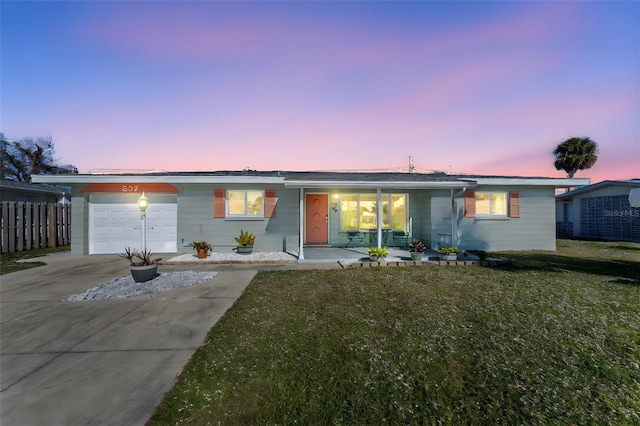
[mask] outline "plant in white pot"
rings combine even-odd
[[[369,257],[371,261],[384,261],[386,257],[388,254],[388,249],[385,247],[378,248],[376,247],[369,247],[368,251]]]
[[[426,249],[426,247],[422,241],[415,239],[414,238],[412,242],[410,245],[410,250],[411,260],[414,261],[421,261],[423,256],[423,253]]]
[[[439,256],[441,260],[447,260],[451,261],[457,259],[457,255],[460,253],[460,249],[456,247],[448,246],[444,247],[442,247],[438,250]]]
[[[124,252],[118,255],[128,260],[130,264],[130,268],[131,274],[135,282],[143,282],[148,281],[156,277],[158,266],[156,262],[160,261],[161,258],[151,260],[152,252],[148,250],[138,251],[129,247],[126,247]]]
[[[255,235],[246,231],[241,230],[240,235],[234,238],[237,244],[236,250],[238,254],[248,254],[252,253],[253,248],[255,240]]]

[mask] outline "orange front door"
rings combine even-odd
[[[306,194],[306,225],[305,229],[306,243],[309,244],[328,244],[328,194]]]

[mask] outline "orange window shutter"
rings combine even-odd
[[[515,218],[519,218],[520,216],[520,196],[519,192],[510,192],[509,195],[509,217]]]
[[[225,218],[225,205],[226,191],[223,189],[214,189],[214,218]]]
[[[465,217],[466,217],[470,218],[475,217],[475,191],[466,191],[465,194]]]
[[[265,191],[265,211],[264,216],[267,218],[276,218],[276,202],[277,204],[276,190],[269,189]]]

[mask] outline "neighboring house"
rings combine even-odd
[[[189,242],[204,240],[210,242],[216,251],[229,251],[235,246],[234,239],[242,229],[256,234],[255,251],[297,251],[303,259],[305,246],[346,246],[356,234],[359,238],[355,242],[363,245],[406,246],[409,239],[418,238],[433,250],[443,245],[456,245],[463,249],[508,250],[540,249],[555,250],[555,188],[589,184],[589,179],[483,176],[407,173],[364,173],[260,171],[218,171],[214,172],[196,172],[102,175],[56,175],[34,176],[34,181],[72,186],[72,255],[119,253],[126,246],[140,248],[142,234],[140,214],[135,203],[144,191],[150,203],[147,213],[147,247],[158,253],[190,252]]]
[[[28,183],[2,179],[0,182],[0,200],[5,201],[40,202],[55,203],[64,201],[69,202],[70,189],[64,189],[47,185]]]
[[[608,240],[640,241],[640,208],[632,208],[629,202],[629,195],[632,188],[640,188],[640,178],[630,180],[606,180],[592,185],[584,186],[556,196],[556,210],[557,232],[558,237],[594,238]]]

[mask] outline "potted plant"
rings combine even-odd
[[[252,253],[253,246],[255,241],[255,235],[246,231],[241,230],[239,237],[235,237],[235,240],[238,244],[236,248],[237,253],[242,254],[248,254]]]
[[[379,261],[377,260],[383,261],[388,254],[388,249],[385,247],[378,248],[376,247],[369,247],[368,251],[369,257],[371,261]]]
[[[207,257],[210,251],[212,251],[212,247],[208,242],[204,241],[195,241],[190,244],[191,246],[197,254],[197,258],[203,259]]]
[[[441,247],[438,251],[441,260],[456,260],[457,258],[458,253],[460,253],[460,249],[456,247],[448,246],[444,247]]]
[[[410,245],[410,250],[411,260],[414,261],[421,261],[423,256],[423,253],[426,249],[426,247],[422,241],[415,239],[414,238],[412,242]]]
[[[471,253],[478,257],[478,260],[482,262],[487,261],[488,259],[488,254],[486,251],[482,250],[472,250]]]
[[[158,266],[156,262],[161,260],[161,258],[151,260],[152,252],[148,250],[138,251],[129,247],[126,247],[124,252],[118,255],[128,260],[130,264],[130,268],[131,274],[135,282],[143,282],[148,281],[156,277]]]

